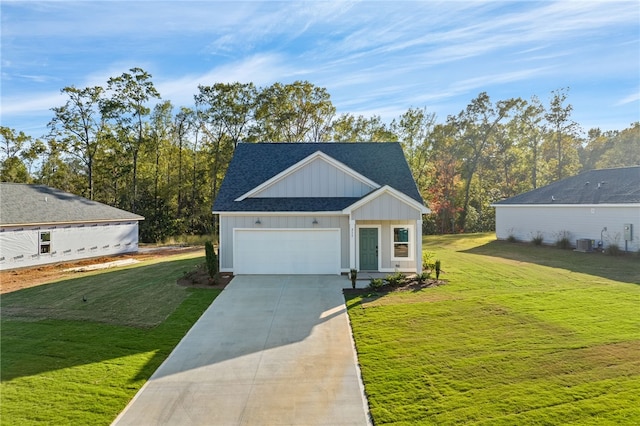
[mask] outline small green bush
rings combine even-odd
[[[507,240],[508,242],[513,243],[517,242],[517,238],[512,234],[510,234],[509,236],[508,234]]]
[[[543,244],[544,238],[541,232],[539,231],[534,235],[533,234],[532,239],[531,241],[534,245],[539,246]]]
[[[419,283],[420,284],[424,284],[430,277],[431,273],[429,272],[422,272],[422,273],[417,275],[416,277]]]
[[[559,231],[556,235],[556,247],[560,248],[561,249],[571,249],[572,247],[571,241],[570,238],[571,235],[569,231],[563,230],[564,231]]]
[[[397,273],[391,274],[386,276],[386,281],[393,287],[399,287],[403,285],[406,281],[406,279],[405,275],[400,272],[395,272]]]
[[[608,245],[608,246],[605,250],[606,254],[614,256],[618,256],[622,254],[623,252],[619,246],[619,245],[615,243],[612,243]]]
[[[374,290],[375,290],[379,289],[385,285],[385,283],[383,279],[377,278],[372,278],[371,280],[370,278],[370,283],[369,287]]]
[[[213,244],[210,240],[205,243],[205,260],[208,273],[211,278],[215,278],[218,272],[218,263],[216,254],[214,248]]]
[[[435,257],[435,253],[431,252],[423,251],[422,256],[422,266],[423,270],[427,270],[431,271],[434,269],[435,265],[434,261]]]

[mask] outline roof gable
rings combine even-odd
[[[640,165],[631,167],[591,170],[572,177],[567,178],[493,204],[497,206],[504,205],[525,205],[529,204],[542,205],[579,205],[584,204],[588,205],[599,204],[640,204]]]
[[[37,185],[6,183],[0,183],[0,226],[18,225],[64,223],[91,222],[131,220],[144,220],[142,216],[94,201],[44,185]]]
[[[366,177],[354,171],[321,151],[317,151],[273,177],[255,188],[244,194],[234,201],[241,201],[246,198],[266,197],[271,198],[281,197],[286,198],[337,197],[359,197],[380,186]]]
[[[426,214],[430,213],[430,210],[422,204],[389,186],[387,184],[357,201],[343,210],[343,213],[347,214],[352,213],[367,206],[372,206],[381,201],[387,208],[391,208],[391,203],[388,202],[389,198],[406,205],[410,208],[417,210],[420,214]]]
[[[221,186],[213,207],[213,212],[272,211],[341,211],[361,197],[297,197],[293,198],[256,196],[252,191],[267,182],[275,183],[284,171],[293,170],[297,164],[318,152],[323,153],[322,159],[330,158],[331,164],[340,166],[338,170],[349,171],[352,177],[358,176],[375,184],[376,187],[387,185],[422,204],[422,199],[418,191],[399,143],[243,143],[238,145]]]

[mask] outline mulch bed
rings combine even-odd
[[[400,286],[393,286],[386,284],[381,287],[374,289],[369,287],[365,288],[358,288],[354,289],[350,288],[345,288],[343,291],[345,295],[351,295],[355,296],[360,295],[366,295],[374,293],[381,295],[397,292],[417,292],[424,289],[445,285],[448,281],[442,280],[429,279],[421,283],[416,280],[410,280]]]
[[[192,271],[188,272],[184,276],[177,280],[177,284],[181,286],[193,288],[220,289],[224,289],[229,282],[233,279],[233,275],[229,273],[220,273],[215,280],[209,276],[208,272],[206,269],[205,265],[202,264]]]

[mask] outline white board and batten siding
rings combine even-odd
[[[343,270],[349,270],[349,256],[348,249],[343,251],[343,247],[349,247],[349,222],[347,216],[297,215],[266,215],[258,213],[252,215],[240,215],[220,214],[219,256],[220,271],[239,273],[234,268],[234,254],[239,252],[234,245],[236,236],[236,230],[276,231],[272,234],[261,234],[262,237],[273,236],[277,238],[278,232],[284,232],[288,230],[301,230],[305,231],[330,230],[337,231],[339,244],[337,249],[338,259],[338,267]],[[307,245],[312,245],[315,241],[309,238],[315,234],[306,233]],[[256,225],[256,221],[261,222]],[[317,223],[313,223],[314,219]]]
[[[533,237],[539,233],[543,238],[545,244],[555,244],[561,232],[568,231],[571,243],[575,246],[577,239],[591,239],[597,243],[602,236],[604,247],[614,243],[622,249],[626,248],[623,236],[623,226],[628,223],[632,224],[632,240],[627,242],[627,250],[635,252],[640,251],[640,205],[595,205],[496,205],[496,235],[498,239],[504,240],[512,236],[521,241],[531,241]]]
[[[256,197],[269,198],[300,197],[308,198],[315,197],[360,197],[370,192],[375,187],[338,168],[322,159],[318,158],[251,196]]]
[[[388,193],[384,193],[353,211],[352,218],[357,221],[362,220],[421,220],[422,216],[422,212]]]
[[[0,231],[0,270],[13,269],[101,256],[133,252],[138,251],[138,221],[124,221],[122,222],[106,222],[94,223],[48,225],[3,227]]]

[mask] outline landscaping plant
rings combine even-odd
[[[396,273],[387,275],[385,279],[391,287],[399,287],[403,285],[406,281],[406,278],[404,274],[400,272],[394,272]]]
[[[350,269],[349,276],[350,279],[352,284],[352,288],[354,289],[356,288],[357,272],[358,272],[357,269]]]
[[[215,279],[217,275],[218,271],[218,263],[216,254],[214,248],[213,244],[210,240],[205,243],[205,254],[206,266],[210,277]]]

